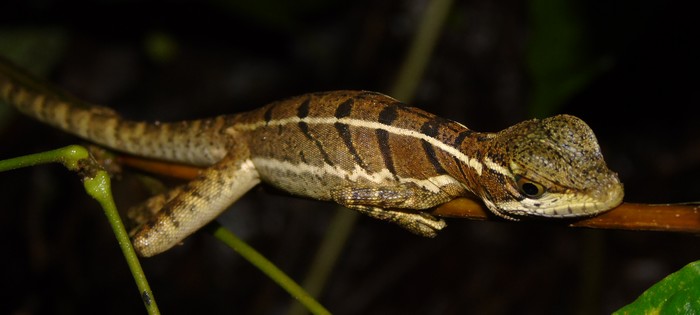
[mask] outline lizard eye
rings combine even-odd
[[[542,185],[538,183],[523,177],[519,177],[517,180],[517,185],[520,191],[525,195],[530,198],[537,198],[541,197],[544,193],[545,189]]]

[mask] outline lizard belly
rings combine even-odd
[[[322,200],[334,200],[334,192],[347,189],[356,189],[363,192],[370,191],[385,192],[390,191],[406,197],[394,207],[420,209],[429,208],[450,200],[463,192],[463,185],[449,175],[439,175],[423,179],[400,177],[385,169],[372,173],[358,166],[351,170],[347,170],[327,164],[314,165],[305,163],[297,163],[269,158],[253,158],[252,160],[259,174],[262,181],[292,194]]]
[[[292,194],[322,200],[331,200],[331,191],[350,186],[374,187],[391,186],[399,183],[387,179],[392,175],[379,173],[371,174],[357,170],[347,171],[336,166],[332,166],[328,164],[314,165],[306,163],[297,163],[267,158],[252,158],[253,162],[260,175],[262,181]]]

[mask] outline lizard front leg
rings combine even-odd
[[[412,185],[404,184],[390,187],[349,187],[333,190],[331,194],[334,201],[346,207],[357,211],[373,218],[394,223],[418,235],[428,237],[435,237],[438,231],[446,226],[445,221],[434,217],[426,212],[415,210],[430,207],[433,200],[444,198],[422,190]]]
[[[248,149],[241,145],[235,145],[223,159],[204,171],[194,180],[175,189],[175,193],[169,193],[149,199],[145,207],[150,208],[164,202],[163,207],[145,224],[138,228],[132,236],[134,247],[138,254],[144,257],[149,257],[162,252],[181,242],[183,239],[214,219],[230,205],[238,199],[245,193],[260,182],[258,173],[249,157]]]

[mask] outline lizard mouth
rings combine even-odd
[[[611,209],[617,206],[623,201],[624,193],[623,184],[616,182],[607,185],[601,189],[594,192],[582,192],[548,193],[537,199],[524,199],[516,203],[518,208],[505,209],[503,208],[499,209],[499,214],[507,216],[526,217],[559,218],[572,218],[590,216],[596,215]]]
[[[494,202],[486,202],[487,207],[497,215],[503,218],[511,220],[518,220],[521,218],[533,217],[546,218],[572,218],[592,216],[605,212],[617,206],[623,201],[624,193],[623,184],[615,177],[607,183],[598,185],[595,190],[579,190],[569,189],[558,192],[550,191],[536,198],[526,198],[518,200],[514,199],[508,201]]]

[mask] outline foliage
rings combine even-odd
[[[668,276],[648,289],[632,303],[618,310],[614,314],[618,315],[635,314],[700,314],[700,260],[687,265],[680,270]]]

